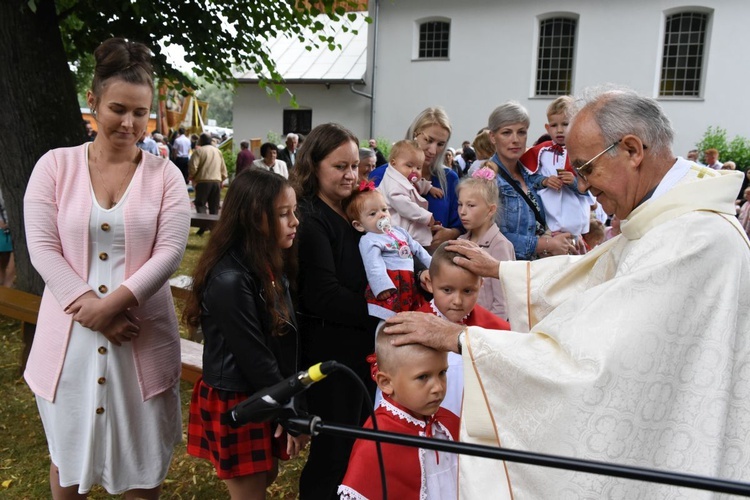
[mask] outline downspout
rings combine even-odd
[[[359,90],[354,87],[355,83],[356,82],[351,82],[350,85],[350,89],[353,93],[364,97],[370,99],[374,97],[370,94],[368,94]],[[371,125],[372,127],[372,122]]]
[[[374,35],[373,40],[373,49],[371,91],[372,97],[371,101],[370,122],[370,138],[374,138],[374,125],[375,103],[374,94],[375,96],[375,84],[378,44],[379,5],[379,0],[375,0],[375,10],[373,22]]]
[[[373,138],[374,124],[374,100],[375,80],[378,40],[379,0],[375,0],[375,9],[373,21],[373,28],[374,32],[373,36],[372,59],[371,93],[370,95],[354,88],[355,83],[350,83],[350,89],[354,94],[359,95],[371,100],[371,105],[369,125],[369,138]]]

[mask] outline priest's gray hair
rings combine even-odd
[[[508,101],[493,110],[488,119],[488,128],[492,133],[503,127],[520,123],[524,124],[527,128],[530,124],[530,118],[527,110],[516,101]]]
[[[669,118],[665,115],[662,108],[654,99],[640,95],[631,89],[611,86],[604,86],[587,89],[576,100],[577,111],[587,110],[591,112],[594,119],[601,130],[605,144],[611,144],[629,134],[637,135],[653,154],[671,153],[675,133]],[[613,155],[618,152],[614,150],[608,154]]]

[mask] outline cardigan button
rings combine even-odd
[[[103,223],[102,225],[101,223],[101,229],[106,232],[110,230],[111,226],[107,223]]]
[[[101,385],[105,384],[106,380],[106,378],[104,377],[100,377],[97,379],[97,383],[100,385]]]
[[[108,258],[108,254],[105,252],[103,252],[99,254],[99,259],[103,261],[106,261]]]
[[[107,353],[107,348],[103,346],[100,346],[98,349],[98,353],[103,355]]]
[[[103,293],[107,293],[108,289],[109,288],[105,285],[100,285],[98,288],[99,292],[105,294]]]
[[[104,409],[103,407],[100,407],[96,409],[96,414],[99,415],[103,414],[105,410]]]

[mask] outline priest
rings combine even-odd
[[[393,344],[416,343],[463,354],[465,375],[461,441],[750,482],[750,242],[735,217],[734,199],[742,181],[741,172],[715,171],[673,155],[673,128],[657,102],[627,89],[593,90],[579,100],[579,110],[572,121],[567,142],[571,162],[577,173],[579,189],[588,189],[608,213],[620,217],[622,233],[583,256],[565,256],[500,264],[466,239],[447,248],[462,254],[455,262],[480,275],[500,279],[505,287],[512,332],[449,324],[430,314],[402,313],[388,320]],[[711,493],[631,480],[464,456],[460,457],[460,498],[532,499],[547,498],[713,498]]]

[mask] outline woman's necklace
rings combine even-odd
[[[120,193],[122,190],[125,180],[129,178],[134,165],[137,166],[137,161],[130,161],[128,169],[122,179],[114,195],[110,192],[101,170],[98,165],[100,161],[98,152],[96,152],[92,161],[90,161],[94,166],[99,175],[102,185],[109,197],[110,205],[109,209],[115,207],[119,200]]]

